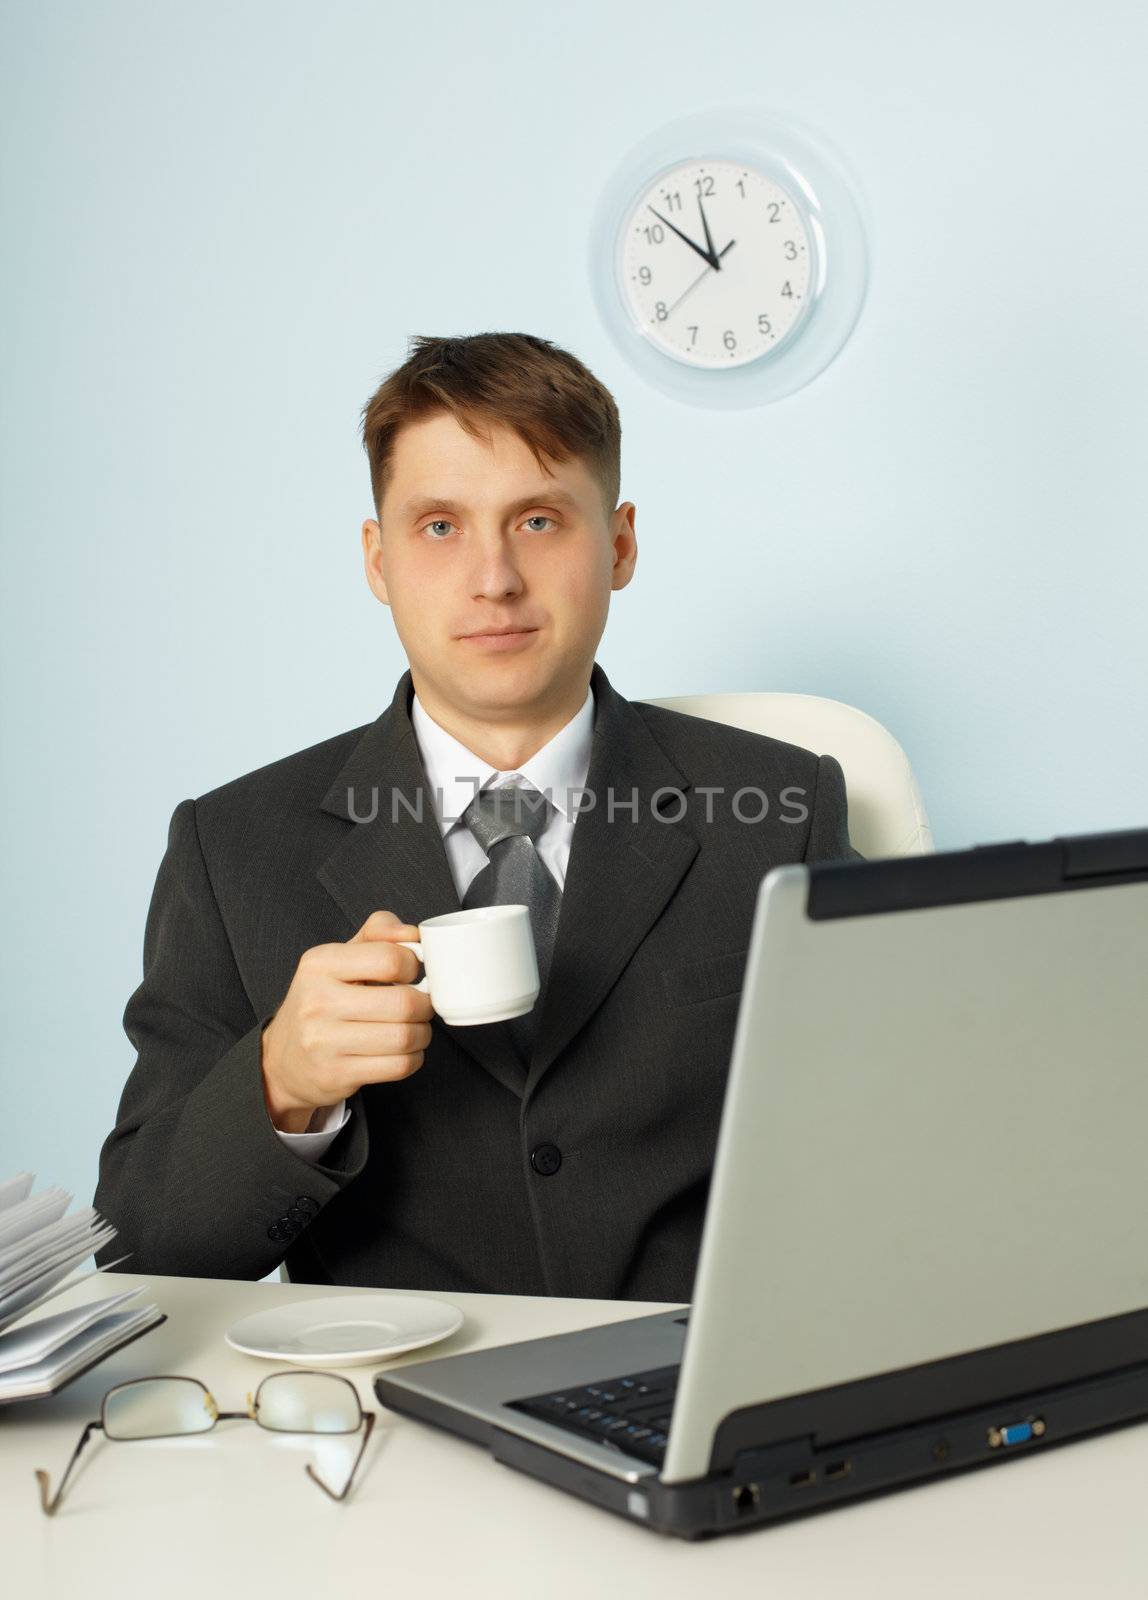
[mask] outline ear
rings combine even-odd
[[[611,538],[613,561],[611,585],[612,591],[624,588],[632,579],[637,557],[637,546],[635,528],[636,505],[631,502],[625,502],[618,507],[611,518]]]
[[[389,598],[382,563],[381,538],[381,529],[379,523],[371,518],[362,523],[362,541],[365,571],[368,583],[375,596],[384,604],[389,605]]]

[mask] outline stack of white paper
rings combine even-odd
[[[58,1187],[31,1194],[33,1175],[22,1173],[0,1185],[0,1402],[54,1392],[71,1378],[164,1317],[154,1304],[126,1308],[125,1303],[141,1292],[140,1287],[48,1317],[12,1326],[39,1304],[67,1290],[90,1274],[68,1278],[74,1268],[115,1236],[116,1229],[89,1206],[71,1217],[65,1214],[73,1196]]]

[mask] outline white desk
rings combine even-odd
[[[126,1596],[163,1600],[346,1595],[560,1600],[593,1595],[718,1597],[736,1594],[782,1600],[958,1600],[1036,1595],[1077,1600],[1148,1596],[1148,1426],[1138,1426],[996,1467],[783,1525],[691,1544],[651,1533],[498,1464],[480,1447],[380,1409],[370,1387],[374,1367],[344,1369],[379,1420],[348,1502],[331,1503],[302,1471],[314,1443],[278,1438],[246,1422],[228,1422],[198,1439],[109,1444],[98,1432],[87,1447],[54,1520],[40,1512],[32,1469],[45,1466],[57,1483],[81,1429],[111,1383],[155,1372],[185,1373],[205,1380],[224,1409],[238,1409],[260,1378],[280,1365],[238,1355],[223,1343],[223,1330],[241,1315],[280,1300],[331,1293],[313,1286],[108,1273],[70,1291],[61,1306],[143,1280],[170,1320],[51,1398],[0,1408],[0,1573],[5,1594],[25,1600]],[[468,1319],[453,1338],[390,1365],[666,1309],[652,1304],[447,1294]]]

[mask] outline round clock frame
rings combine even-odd
[[[744,408],[779,400],[801,389],[830,365],[854,329],[866,295],[869,251],[862,202],[840,156],[819,137],[755,106],[707,110],[670,122],[637,144],[621,163],[599,198],[591,229],[590,272],[595,302],[616,345],[643,377],[675,399],[701,406]],[[725,301],[715,300],[716,274],[738,237],[727,238],[731,189],[758,207],[741,230],[742,254]],[[657,298],[649,264],[655,251],[674,250],[671,302]],[[763,292],[758,296],[743,261],[760,260]],[[678,188],[665,186],[671,176],[686,180]],[[681,194],[688,189],[691,204],[683,206]],[[772,232],[773,220],[790,224]],[[741,297],[736,311],[729,295]]]

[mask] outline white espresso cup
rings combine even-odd
[[[431,917],[419,923],[420,941],[401,941],[424,963],[425,977],[413,986],[429,994],[435,1010],[444,1021],[453,1025],[474,1025],[508,1019],[530,1012],[539,994],[539,977],[529,909],[525,904],[504,904],[467,909]]]

